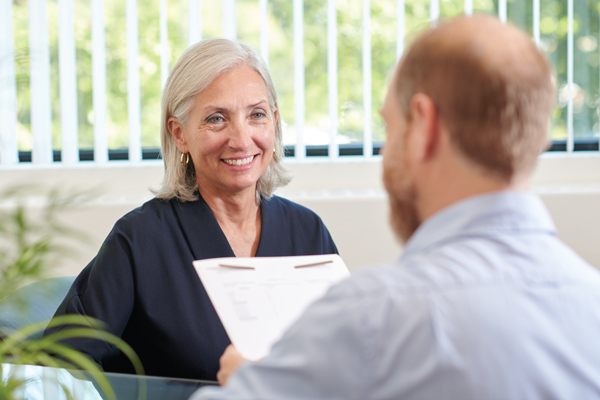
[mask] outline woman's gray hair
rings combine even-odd
[[[202,91],[223,73],[242,64],[253,68],[262,78],[267,88],[271,111],[278,109],[277,96],[269,73],[264,63],[252,49],[241,43],[225,39],[207,39],[189,47],[179,59],[170,74],[163,91],[161,117],[161,148],[165,171],[161,188],[155,193],[158,198],[167,199],[176,198],[183,201],[193,201],[198,199],[197,192],[198,188],[194,166],[191,158],[188,163],[182,163],[182,153],[178,150],[175,140],[169,131],[168,122],[169,118],[174,117],[183,124],[186,120],[196,95]],[[273,159],[265,172],[257,181],[257,202],[261,197],[270,198],[275,189],[288,183],[289,179],[281,163],[284,153],[280,118],[278,118],[275,127],[275,138]]]

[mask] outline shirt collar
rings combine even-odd
[[[435,214],[421,225],[405,245],[402,258],[417,251],[422,251],[448,239],[460,236],[493,234],[500,231],[536,231],[554,235],[556,234],[555,226],[548,212],[542,202],[536,195],[526,192],[502,191],[471,197],[449,206]]]

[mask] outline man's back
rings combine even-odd
[[[466,399],[535,399],[594,398],[600,396],[600,347],[596,343],[600,326],[600,273],[588,265],[557,239],[551,222],[539,200],[530,194],[500,193],[472,198],[450,207],[427,221],[408,242],[399,263],[361,273],[335,287],[306,313],[274,347],[270,356],[248,369],[243,366],[229,384],[224,398],[349,399],[428,399],[441,398]]]
[[[600,330],[600,275],[557,239],[550,220],[536,198],[523,194],[505,193],[482,196],[459,203],[427,221],[409,242],[400,264],[369,272],[355,283],[360,290],[380,297],[389,313],[373,323],[384,327],[381,332],[395,332],[387,338],[387,350],[396,354],[394,366],[382,364],[373,375],[383,377],[397,370],[398,396],[410,398],[489,398],[492,392],[499,398],[583,398],[600,395],[600,348],[594,340]],[[377,398],[378,387],[373,386],[373,398]]]

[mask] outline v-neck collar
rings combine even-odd
[[[192,253],[194,259],[200,259],[224,257],[235,257],[233,250],[224,233],[217,221],[212,211],[203,198],[199,195],[198,201],[188,202],[184,202],[174,199],[172,201],[173,207]],[[270,231],[270,226],[266,223],[273,218],[269,218],[270,212],[270,201],[261,198],[260,208],[261,212],[261,231],[259,237],[259,242],[257,247],[256,256],[261,256],[268,246],[265,242],[265,237],[270,237],[266,234]]]
[[[262,256],[265,252],[265,246],[269,245],[265,239],[267,237],[274,219],[269,217],[271,210],[271,202],[267,199],[261,197],[260,202],[260,211],[261,225],[261,229],[259,237],[259,241],[256,252],[256,256]]]

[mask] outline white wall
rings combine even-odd
[[[387,220],[387,203],[380,179],[380,158],[368,160],[344,158],[336,161],[312,159],[301,162],[287,160],[287,166],[294,178],[292,183],[277,193],[312,208],[321,216],[329,228],[346,263],[353,269],[389,261],[399,256],[401,250],[390,231]],[[90,234],[90,243],[82,246],[78,254],[67,258],[55,270],[55,275],[76,274],[93,257],[105,236],[119,217],[152,196],[148,189],[159,186],[162,174],[162,165],[159,161],[134,165],[114,162],[107,166],[83,165],[67,168],[61,166],[44,168],[18,166],[0,170],[0,189],[18,183],[33,183],[40,187],[61,186],[68,190],[90,190],[94,195],[89,204],[71,209],[65,215],[65,220]],[[595,153],[588,155],[547,155],[542,158],[533,183],[533,190],[541,195],[557,224],[560,236],[585,258],[596,266],[600,266],[600,154]]]

